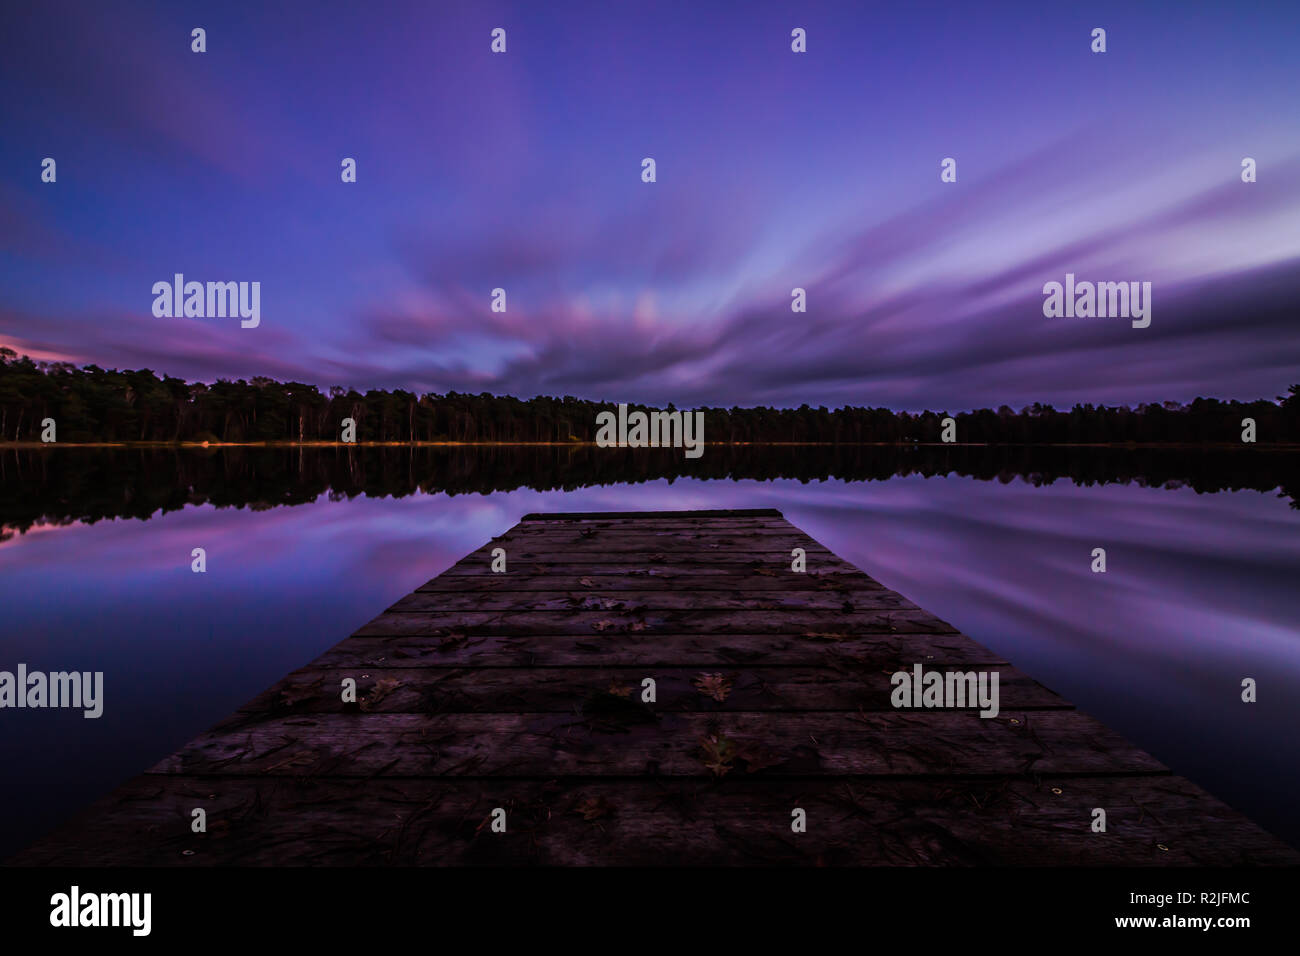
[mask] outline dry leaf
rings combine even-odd
[[[756,568],[754,573],[761,575],[770,577],[775,576],[775,572],[773,570],[766,568]]]
[[[385,678],[377,681],[371,692],[359,702],[361,710],[368,711],[402,684],[399,680],[392,678]]]
[[[585,820],[591,821],[611,814],[614,808],[603,796],[589,797],[581,801],[575,806],[575,811],[581,814]]]
[[[706,695],[719,702],[725,701],[731,690],[734,679],[721,674],[701,674],[694,679],[693,684],[699,692]]]
[[[602,632],[614,626],[615,622],[609,619],[602,619],[592,623],[593,629],[599,632]]]
[[[612,695],[624,698],[630,698],[633,691],[633,687],[618,684],[615,680],[611,680],[607,692]]]
[[[700,750],[702,754],[702,759],[706,768],[720,778],[732,769],[735,758],[735,748],[734,741],[722,734],[706,736],[700,739]]]

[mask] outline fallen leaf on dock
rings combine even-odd
[[[594,820],[612,813],[614,808],[602,795],[585,799],[579,802],[574,810],[579,813],[588,821]]]
[[[385,678],[377,681],[371,692],[359,702],[362,711],[368,711],[402,684],[399,680],[391,678]]]
[[[749,774],[786,762],[786,758],[757,741],[733,739],[721,733],[700,738],[699,754],[706,767],[719,778],[734,769],[738,761],[744,763]]]
[[[699,747],[702,760],[706,768],[719,777],[723,776],[731,770],[735,759],[735,748],[734,741],[722,734],[701,737]]]
[[[719,673],[712,674],[702,673],[693,680],[693,684],[699,692],[706,695],[719,702],[724,702],[732,689],[733,679]]]

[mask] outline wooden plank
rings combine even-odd
[[[801,581],[786,573],[770,571],[765,575],[752,572],[741,574],[715,567],[699,567],[686,572],[679,568],[632,566],[552,564],[545,566],[545,573],[533,574],[534,565],[511,564],[509,573],[492,573],[485,563],[454,568],[418,587],[419,592],[471,592],[581,591],[602,594],[605,590],[662,592],[699,591],[791,593],[795,590],[877,592],[886,590],[882,585],[860,574],[806,574]]]
[[[615,776],[650,775],[711,777],[705,740],[732,741],[742,755],[736,764],[770,776],[795,776],[1163,772],[1163,766],[1106,727],[1076,711],[1005,711],[993,719],[951,711],[867,713],[768,713],[666,714],[636,705],[584,715],[520,714],[325,714],[290,717],[239,713],[155,765],[152,773],[363,776]]]
[[[642,556],[623,554],[595,554],[538,556],[535,552],[508,554],[507,573],[490,572],[491,552],[486,550],[461,559],[442,573],[452,576],[494,573],[503,580],[535,577],[539,579],[555,574],[616,574],[686,579],[707,575],[747,577],[758,583],[760,578],[774,576],[792,584],[804,578],[853,577],[859,580],[873,580],[846,562],[832,556],[808,555],[808,573],[797,579],[788,554],[778,552],[760,561],[752,555],[714,553],[673,555],[671,562],[666,554],[658,553]]]
[[[707,667],[714,668],[744,664],[830,666],[882,666],[896,670],[920,661],[937,666],[993,666],[1006,663],[1000,656],[957,633],[928,635],[891,633],[859,634],[845,640],[819,640],[780,634],[692,635],[637,632],[576,635],[547,635],[544,641],[528,635],[472,636],[453,631],[432,641],[424,634],[384,637],[351,637],[323,653],[315,663],[321,667],[350,668],[373,666],[407,667],[442,666],[518,667],[565,666]]]
[[[706,509],[700,510],[646,511],[572,512],[530,513],[520,518],[521,522],[544,521],[577,522],[614,519],[661,522],[667,520],[680,520],[706,518],[722,518],[732,521],[748,518],[776,518],[784,521],[783,513],[776,509],[733,509],[715,510]]]
[[[1172,776],[1043,777],[1037,780],[960,778],[785,781],[757,778],[631,780],[569,779],[530,780],[278,778],[146,776],[138,777],[14,860],[17,865],[40,866],[90,862],[113,866],[465,866],[485,863],[515,865],[676,865],[1033,866],[1051,860],[1061,865],[1178,867],[1296,865],[1299,856],[1188,781]],[[507,810],[507,832],[494,834],[484,823],[496,806]],[[1093,807],[1108,808],[1107,833],[1088,831]],[[202,805],[208,812],[208,833],[191,832],[191,810]],[[807,812],[808,832],[793,835],[789,823],[794,806]],[[104,840],[105,826],[117,838]]]
[[[495,548],[506,547],[508,556],[529,557],[534,560],[561,559],[569,560],[588,544],[598,545],[598,551],[591,555],[593,560],[605,560],[622,554],[621,560],[633,560],[632,555],[643,556],[647,561],[652,554],[678,555],[689,554],[703,557],[729,553],[743,559],[780,555],[786,558],[787,568],[793,548],[803,548],[809,557],[818,556],[829,559],[833,554],[824,547],[812,544],[806,539],[790,535],[681,535],[649,537],[631,534],[610,537],[606,540],[589,541],[580,535],[567,535],[555,538],[504,538],[492,540],[476,551],[474,555],[490,555]]]
[[[553,635],[648,632],[722,634],[745,633],[791,633],[824,640],[820,635],[835,635],[831,639],[846,639],[857,634],[892,633],[955,633],[955,628],[921,609],[857,610],[853,611],[788,609],[778,614],[766,610],[634,611],[449,611],[445,612],[387,611],[356,630],[355,636],[444,635],[455,631],[478,636],[526,634],[538,638]]]
[[[666,519],[650,523],[634,520],[590,520],[578,522],[553,522],[541,521],[517,524],[503,534],[518,535],[601,532],[639,533],[649,535],[683,531],[733,533],[755,530],[799,534],[803,533],[783,519],[766,518],[730,519],[707,518],[703,519]]]
[[[787,524],[782,527],[738,527],[730,525],[707,528],[688,526],[669,528],[630,525],[618,528],[584,528],[580,526],[537,526],[530,528],[515,527],[496,537],[493,541],[505,540],[572,543],[589,547],[595,545],[602,547],[613,541],[674,541],[692,542],[705,546],[722,543],[754,542],[759,544],[786,541],[809,543],[819,550],[827,550],[813,539]]]
[[[581,713],[583,708],[612,695],[639,702],[644,677],[656,680],[655,712],[782,711],[892,711],[890,671],[823,667],[746,667],[707,671],[696,668],[663,668],[591,667],[587,668],[453,667],[339,669],[311,666],[293,673],[239,709],[245,713],[300,714],[341,713],[359,708],[376,713]],[[1071,706],[1062,698],[1012,667],[998,667],[1000,706],[1009,709],[1065,709]],[[356,680],[359,705],[343,705],[340,689],[345,676]],[[717,674],[726,682],[722,700],[700,688],[710,686],[700,679]]]
[[[396,602],[386,610],[392,612],[511,611],[639,610],[660,611],[710,611],[729,610],[782,611],[793,608],[849,613],[861,609],[920,609],[897,593],[882,588],[847,591],[785,589],[777,592],[743,595],[719,589],[685,591],[665,590],[620,590],[599,588],[593,587],[548,591],[525,590],[513,591],[415,591]]]
[[[771,540],[792,540],[809,542],[818,548],[823,547],[806,534],[784,521],[743,524],[729,522],[661,524],[649,524],[641,522],[577,524],[547,524],[517,525],[494,537],[493,541],[506,539],[575,542],[588,547],[615,540],[696,540],[707,544],[720,539]]]

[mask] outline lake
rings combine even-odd
[[[1259,450],[1048,448],[712,447],[696,462],[673,453],[552,446],[527,448],[111,449],[0,450],[0,669],[104,671],[104,715],[89,721],[76,710],[7,710],[1,713],[0,857],[8,854],[175,749],[529,512],[772,507],[848,561],[960,629],[1282,838],[1300,846],[1300,733],[1300,517],[1296,452]],[[1258,681],[1258,703],[1241,702],[1242,678]],[[207,572],[191,573],[191,550],[206,549]],[[1092,573],[1092,550],[1106,549],[1107,573]]]

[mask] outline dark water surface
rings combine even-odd
[[[1295,453],[1232,450],[779,448],[711,449],[697,462],[672,454],[564,448],[152,451],[62,448],[28,453],[0,450],[0,669],[104,671],[104,717],[86,721],[79,711],[0,710],[0,857],[20,847],[108,790],[146,768],[531,511],[773,508],[852,563],[973,637],[1286,840],[1300,846],[1300,515],[1293,503],[1300,485]],[[1258,680],[1259,702],[1240,702],[1242,677]],[[1089,571],[1094,547],[1107,549],[1108,573]],[[207,574],[190,572],[194,547],[207,551]]]

